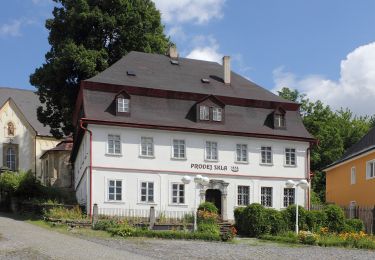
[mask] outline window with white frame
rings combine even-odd
[[[141,182],[141,202],[149,203],[153,203],[154,201],[154,183],[152,182]]]
[[[261,149],[261,163],[264,164],[272,164],[272,148],[270,147],[262,146]]]
[[[351,170],[351,184],[355,184],[356,182],[356,167],[352,167]]]
[[[245,206],[250,204],[249,196],[250,192],[250,187],[248,186],[238,186],[238,195],[237,202],[238,206]]]
[[[172,203],[175,204],[184,204],[185,202],[185,185],[183,184],[179,184],[175,183],[173,184],[172,185]]]
[[[271,187],[261,187],[261,204],[266,207],[272,207],[273,203],[272,202],[273,192],[273,188]]]
[[[285,165],[290,166],[296,166],[296,150],[293,148],[285,148]]]
[[[237,144],[236,147],[236,161],[239,162],[246,162],[248,161],[247,150],[247,145],[245,144]]]
[[[223,109],[214,107],[212,111],[213,115],[213,121],[222,121],[222,110]]]
[[[117,104],[118,112],[129,112],[129,99],[124,98],[120,97],[118,98],[117,99]]]
[[[218,160],[218,151],[217,146],[218,148],[217,142],[207,141],[206,142],[206,160],[211,160],[215,161]]]
[[[182,159],[186,158],[186,151],[185,140],[181,140],[175,139],[173,141],[173,158],[180,159]]]
[[[274,127],[277,128],[284,128],[286,124],[285,123],[285,115],[281,114],[275,114],[274,117]]]
[[[291,205],[295,204],[295,189],[293,188],[284,188],[284,192],[283,205],[285,208],[289,206],[290,205]]]
[[[154,156],[154,149],[153,138],[151,137],[141,137],[141,156],[145,156],[150,157]]]
[[[367,179],[370,179],[375,177],[375,160],[374,160],[367,162],[366,169],[366,175]]]
[[[207,106],[202,106],[204,105],[200,106],[200,120],[209,120],[209,107]]]
[[[122,180],[108,180],[108,201],[122,201]]]
[[[108,134],[108,138],[107,153],[110,154],[121,154],[121,140],[120,135],[114,135],[110,134],[109,136]]]

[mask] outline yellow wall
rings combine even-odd
[[[351,201],[355,201],[358,206],[375,206],[375,178],[371,179],[366,179],[366,162],[375,159],[375,151],[371,152],[371,153],[340,165],[335,168],[326,171],[326,201],[335,203],[339,205],[348,206]],[[356,183],[351,185],[351,168],[356,166]]]

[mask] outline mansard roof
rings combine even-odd
[[[74,116],[75,125],[80,115],[85,118],[86,123],[107,124],[180,131],[203,132],[207,133],[262,137],[294,140],[315,141],[305,128],[299,113],[299,104],[284,99],[233,72],[231,76],[231,85],[225,85],[222,79],[223,68],[219,63],[182,58],[179,58],[178,65],[170,63],[170,58],[164,55],[135,52],[131,52],[101,73],[92,78],[82,82]],[[208,124],[204,122],[195,121],[189,116],[189,112],[197,103],[206,98],[212,98],[225,105],[225,122]],[[114,96],[123,90],[131,96],[131,116],[127,117],[116,116],[113,106]],[[267,117],[280,107],[284,110],[287,123],[287,129],[274,129],[266,124]],[[209,83],[202,83],[201,78],[210,78]],[[127,71],[132,71],[132,75],[128,75]]]
[[[43,126],[43,124],[38,121],[37,116],[37,109],[41,104],[38,97],[35,92],[30,90],[10,88],[0,87],[0,108],[10,99],[12,99],[23,115],[31,126],[37,133],[37,135],[46,136],[53,136],[50,132],[50,128],[47,126]]]
[[[226,85],[223,81],[223,68],[221,64],[214,62],[184,58],[178,58],[178,65],[171,64],[169,57],[165,55],[144,53],[140,52],[132,51],[104,71],[85,81],[91,82],[111,84],[115,85],[130,86],[154,89],[203,94],[239,98],[286,103],[294,103],[278,96],[234,72],[231,72],[231,85]],[[211,79],[209,83],[202,83],[201,78]],[[126,71],[131,71],[135,73],[135,76],[129,76]]]

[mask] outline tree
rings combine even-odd
[[[163,33],[164,28],[161,22],[160,14],[151,0],[53,0],[58,4],[53,11],[53,18],[46,21],[46,27],[49,31],[49,41],[51,48],[45,56],[46,62],[30,76],[30,81],[37,89],[37,93],[42,104],[37,110],[38,118],[40,122],[51,127],[51,133],[56,137],[70,134],[73,130],[72,123],[72,113],[81,81],[91,77],[104,70],[132,50],[152,53],[166,53],[168,47],[171,43]]]
[[[330,107],[325,105],[320,101],[312,102],[307,98],[305,94],[301,94],[296,90],[292,90],[288,88],[284,88],[277,93],[284,98],[301,104],[300,111],[305,127],[320,143],[312,147],[311,154],[311,170],[314,174],[312,181],[312,188],[321,201],[325,201],[325,175],[322,171],[325,167],[342,157],[343,153],[350,147],[357,142],[368,132],[374,121],[374,117],[363,116],[359,117],[355,116],[349,109],[341,109],[337,111],[333,111]]]

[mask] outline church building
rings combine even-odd
[[[88,213],[92,212],[93,205],[97,204],[101,212],[119,212],[123,209],[146,210],[153,206],[156,210],[168,212],[191,211],[202,201],[211,201],[217,206],[223,220],[233,220],[233,209],[256,202],[268,207],[280,209],[294,203],[297,196],[299,205],[308,207],[309,191],[285,187],[287,180],[309,180],[309,157],[310,145],[315,141],[305,128],[299,113],[299,104],[283,99],[230,70],[230,57],[225,56],[222,64],[178,57],[176,49],[171,48],[168,55],[150,54],[132,51],[100,74],[82,82],[73,117],[75,127],[74,142],[71,158],[74,170],[74,186],[79,203],[86,206]],[[205,177],[206,183],[196,186],[193,180],[199,175]]]

